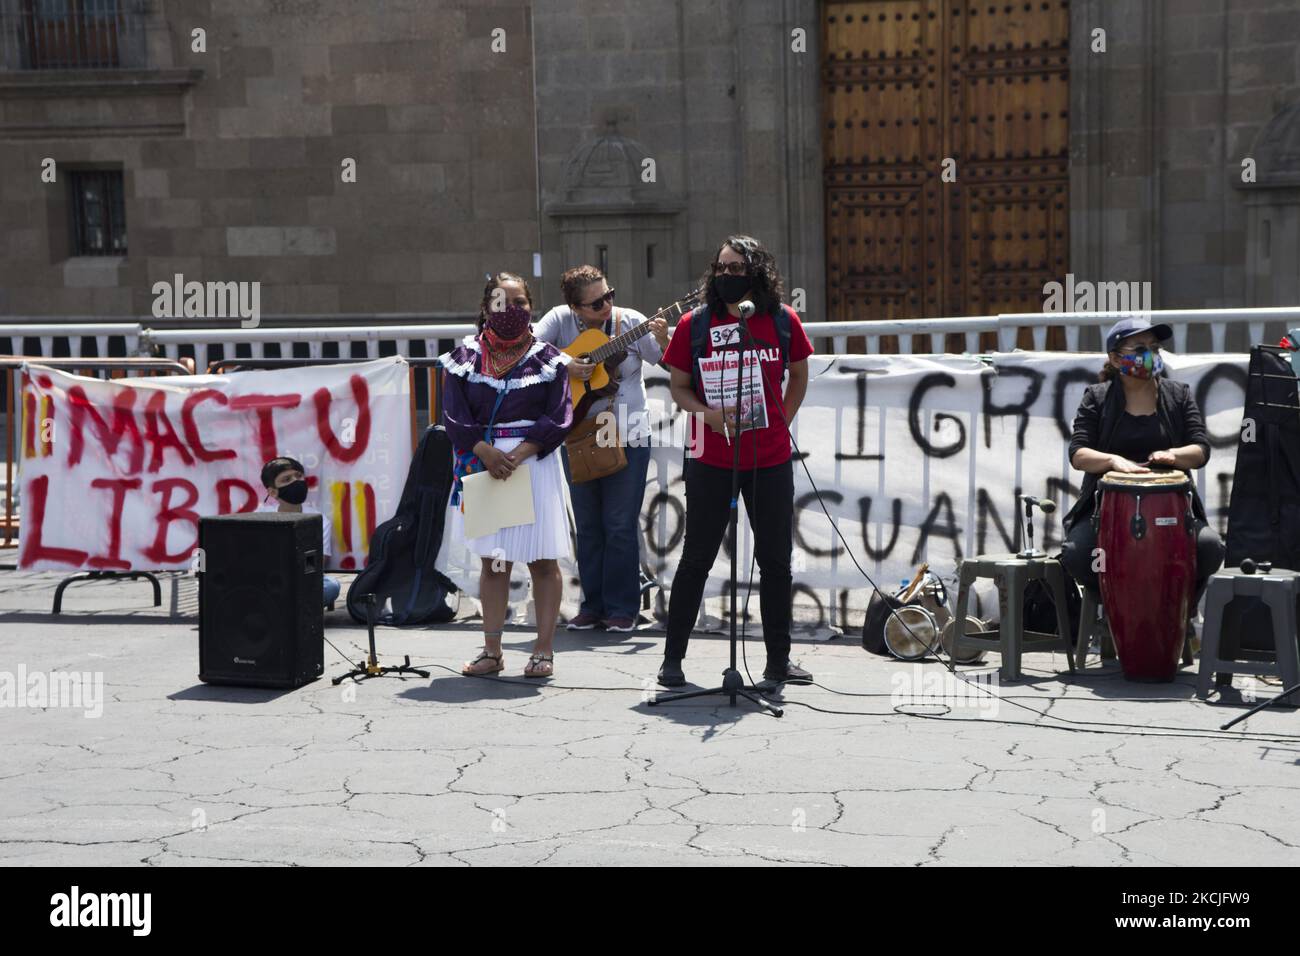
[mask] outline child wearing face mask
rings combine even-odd
[[[323,563],[327,563],[332,555],[332,526],[329,518],[312,505],[305,504],[308,492],[303,465],[295,459],[288,457],[277,457],[265,463],[261,473],[261,480],[267,490],[268,498],[257,510],[261,512],[287,512],[321,514],[323,529]],[[323,579],[323,604],[327,606],[333,604],[340,594],[340,581],[326,575]]]

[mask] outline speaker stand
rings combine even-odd
[[[349,678],[357,682],[373,678],[398,674],[414,674],[429,679],[430,672],[410,666],[409,654],[404,656],[404,664],[399,666],[378,666],[375,642],[374,619],[375,596],[372,592],[364,596],[365,600],[369,643],[369,654],[366,664],[332,680],[334,686]]]

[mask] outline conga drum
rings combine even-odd
[[[1196,547],[1190,480],[1182,471],[1131,474],[1111,471],[1098,482],[1101,499],[1097,544],[1103,560],[1098,573],[1103,604],[1124,675],[1132,680],[1171,681],[1177,672],[1194,588]]]

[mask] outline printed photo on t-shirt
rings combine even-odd
[[[727,352],[699,359],[700,378],[703,385],[705,402],[712,408],[736,409],[738,378],[740,386],[740,412],[737,431],[766,428],[768,424],[766,403],[764,399],[760,353],[752,350],[744,352],[744,372],[740,375],[741,363],[736,352]]]

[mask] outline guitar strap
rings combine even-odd
[[[608,397],[608,403],[607,410],[612,412],[619,385],[619,374],[617,369],[610,376],[610,382],[613,387],[613,391]],[[614,330],[611,338],[617,338],[621,331],[621,308],[615,307],[613,311]]]

